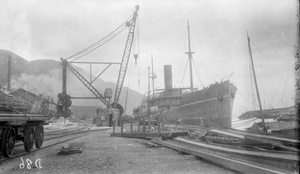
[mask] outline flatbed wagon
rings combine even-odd
[[[1,152],[4,157],[8,158],[13,156],[15,147],[16,141],[24,141],[24,149],[28,152],[33,150],[35,144],[36,148],[42,148],[44,137],[44,129],[43,125],[47,124],[49,118],[46,113],[49,108],[49,104],[46,100],[41,97],[39,100],[32,103],[22,99],[21,97],[17,97],[10,94],[6,94],[0,91],[1,95],[0,96],[0,148]]]

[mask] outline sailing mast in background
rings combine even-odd
[[[192,52],[191,49],[190,37],[190,33],[189,20],[187,21],[188,27],[188,35],[189,51],[185,53],[188,54],[189,61],[190,71],[190,87],[192,93],[194,91],[193,86],[193,79],[192,64],[192,54],[196,53],[194,52]]]
[[[250,44],[250,39],[248,35],[248,31],[247,34],[248,47],[250,56],[250,57],[252,68],[253,75],[256,89],[257,97],[259,105],[260,113],[262,110],[261,102],[258,88],[256,77],[254,65],[252,55]],[[262,122],[265,123],[264,117],[262,114]]]
[[[151,52],[151,57],[152,71],[150,78],[152,79],[152,83],[153,97],[154,97],[155,90],[154,89],[154,81],[156,77],[156,74],[154,72],[153,60],[153,56]]]

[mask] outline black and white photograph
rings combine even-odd
[[[300,98],[299,21],[299,1],[253,0],[0,0],[0,174],[72,174],[241,174],[272,174],[299,173],[299,120]]]

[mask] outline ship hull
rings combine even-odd
[[[174,123],[181,124],[202,126],[207,127],[212,126],[228,128],[231,128],[231,118],[234,100],[237,89],[233,84],[228,81],[225,81],[220,83],[216,83],[204,88],[204,89],[184,94],[178,95],[178,89],[168,89],[161,93],[159,97],[153,97],[149,102],[151,108],[159,108],[156,110],[151,112],[152,117],[156,117],[159,116],[163,118],[166,123]],[[135,117],[144,116],[149,114],[145,111],[143,112],[135,112]],[[166,94],[175,94],[175,92],[171,92],[172,90],[177,91],[175,95],[170,95],[166,96]]]
[[[202,125],[207,127],[212,125],[227,128],[231,128],[231,118],[233,106],[234,99],[237,89],[233,84],[228,81],[224,81],[226,82],[217,83],[210,86],[199,91],[192,92],[182,96],[182,105],[179,107],[164,111],[160,114],[167,120],[179,121],[183,124],[196,125]]]

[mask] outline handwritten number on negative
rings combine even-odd
[[[41,159],[37,159],[34,164],[36,168],[41,169],[42,168],[41,163]],[[27,167],[26,165],[27,169],[31,169],[33,167],[31,165],[33,164],[31,160],[30,159],[26,159]],[[19,164],[20,169],[22,169],[26,166],[25,165],[24,161],[21,156],[21,162],[22,160],[21,164]]]

